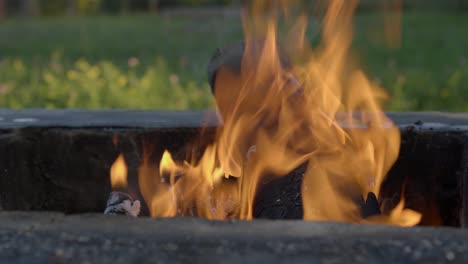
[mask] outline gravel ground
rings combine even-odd
[[[0,263],[258,263],[262,262],[275,263],[468,263],[468,232],[460,229],[442,228],[403,228],[332,223],[317,223],[288,220],[278,221],[267,220],[218,222],[191,218],[166,219],[132,218],[116,216],[90,215],[65,216],[57,213],[13,212],[2,212],[0,216]]]

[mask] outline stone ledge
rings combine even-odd
[[[468,231],[448,228],[396,228],[396,227],[313,222],[257,220],[248,222],[240,221],[229,221],[221,222],[190,218],[162,219],[116,217],[97,215],[82,215],[66,216],[55,213],[2,212],[0,216],[0,262],[5,263],[181,263],[314,263],[445,263],[466,263],[468,259]]]
[[[216,127],[219,123],[214,110],[195,111],[140,110],[109,109],[95,110],[67,109],[50,110],[42,109],[24,109],[20,110],[0,109],[0,130],[4,130],[28,127],[47,127],[76,128],[145,128],[152,129],[163,128],[196,128],[204,126],[211,127]],[[388,113],[388,115],[395,123],[401,127],[413,126],[418,129],[427,130],[433,130],[468,131],[468,115],[464,113],[422,112],[408,112],[406,113]]]
[[[20,110],[0,109],[0,129],[9,129],[29,127],[51,127],[74,128],[196,128],[204,126],[212,127],[218,124],[215,111],[162,111],[128,110],[119,109],[109,110],[91,110],[69,109],[48,110],[42,109],[28,109]]]

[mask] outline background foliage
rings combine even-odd
[[[187,8],[213,6],[231,6],[255,1],[253,0],[0,0],[0,2],[4,2],[9,15],[14,15],[28,13],[40,14],[46,16],[53,16],[66,14],[72,11],[77,14],[114,13],[142,12],[155,11],[166,8],[183,7]],[[468,0],[401,0],[403,6],[407,10],[421,10],[425,9],[440,10],[449,10],[462,11],[468,9]],[[380,9],[385,3],[400,1],[400,0],[360,0],[359,10],[366,11],[372,11]],[[307,8],[312,9],[317,6],[317,3],[324,0],[306,0],[301,1]],[[292,2],[297,0],[288,0]],[[31,8],[36,10],[30,10]]]
[[[0,107],[95,108],[186,109],[212,108],[214,104],[206,79],[206,65],[215,49],[243,38],[241,24],[238,17],[221,13],[207,17],[198,11],[180,14],[163,10],[158,15],[144,14],[136,10],[149,3],[145,0],[131,0],[129,9],[138,12],[115,15],[101,14],[104,5],[113,12],[121,12],[121,0],[78,0],[74,16],[57,16],[67,8],[67,0],[39,0],[42,14],[47,13],[53,17],[38,17],[26,18],[14,15],[0,21]],[[450,11],[438,9],[431,9],[427,7],[423,10],[409,10],[404,12],[402,23],[402,42],[399,48],[389,48],[384,41],[382,12],[361,12],[356,17],[355,56],[372,80],[382,85],[388,92],[391,99],[386,106],[387,110],[400,111],[432,110],[453,111],[468,111],[468,33],[468,17],[466,13],[447,7]],[[317,21],[311,18],[308,36],[311,41],[317,43],[319,36]],[[41,5],[50,1],[58,1],[51,10]],[[446,1],[447,6],[463,3],[463,1]],[[185,4],[197,5],[202,2],[186,0]],[[164,6],[164,1],[159,1],[160,6]]]

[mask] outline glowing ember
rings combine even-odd
[[[111,167],[110,171],[111,185],[114,190],[126,188],[128,184],[127,181],[127,166],[125,162],[124,155],[120,154]]]
[[[215,143],[206,149],[200,160],[175,163],[168,151],[161,159],[159,172],[150,165],[148,151],[140,168],[140,188],[153,217],[169,217],[179,215],[194,215],[211,219],[224,219],[232,217],[252,220],[253,204],[259,183],[267,178],[283,176],[302,164],[307,163],[308,167],[303,179],[302,192],[304,220],[345,221],[363,223],[380,223],[407,226],[416,225],[420,220],[421,214],[404,208],[404,200],[388,215],[363,218],[356,200],[372,192],[378,196],[381,183],[398,156],[400,143],[400,132],[383,113],[380,105],[385,96],[384,91],[368,80],[363,72],[352,63],[349,56],[352,39],[352,18],[357,2],[352,0],[329,0],[323,22],[321,43],[315,47],[310,47],[305,37],[307,24],[305,16],[294,17],[292,13],[285,13],[285,26],[291,30],[285,32],[278,30],[278,10],[295,10],[291,8],[274,8],[270,1],[256,1],[244,17],[245,48],[240,71],[227,67],[222,67],[216,72],[215,93],[218,111],[224,122],[223,126],[218,129]],[[114,176],[118,182],[123,177]],[[283,4],[288,1],[278,1]]]

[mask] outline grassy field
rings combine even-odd
[[[0,21],[0,107],[25,108],[37,107],[58,108],[129,108],[152,109],[197,109],[213,107],[213,102],[206,80],[206,64],[215,49],[243,38],[240,22],[234,18],[190,19],[186,18],[137,15],[131,16],[105,16],[68,18],[24,19]],[[405,13],[403,18],[402,45],[400,49],[387,49],[382,40],[382,16],[377,14],[359,14],[356,19],[357,32],[355,46],[361,64],[372,79],[378,81],[387,89],[391,97],[386,110],[399,111],[432,110],[455,111],[468,111],[468,14],[418,13]],[[311,38],[316,38],[316,32],[310,32]]]

